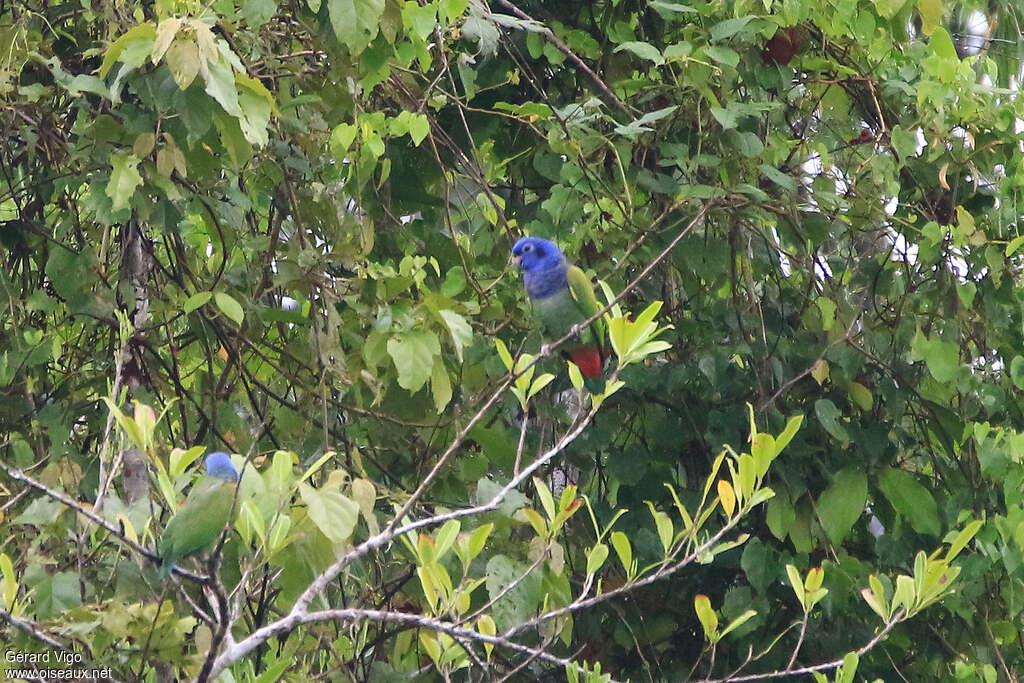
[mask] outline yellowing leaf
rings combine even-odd
[[[718,617],[711,606],[709,596],[702,594],[697,594],[694,599],[694,608],[705,634],[705,637],[710,640],[715,636],[718,628]]]
[[[873,397],[871,391],[863,385],[857,382],[851,382],[849,387],[848,392],[853,402],[863,410],[868,411],[872,408],[873,402]]]
[[[828,379],[830,370],[828,362],[823,359],[819,359],[812,368],[811,375],[819,385],[822,385],[826,379]]]
[[[152,64],[157,65],[164,56],[181,26],[183,21],[179,18],[166,18],[158,24],[154,41],[151,52]]]
[[[732,516],[735,509],[736,499],[734,490],[731,484],[724,479],[720,479],[717,484],[717,488],[719,496],[723,509],[728,517]]]
[[[918,12],[921,18],[922,28],[922,32],[926,35],[931,35],[934,30],[940,26],[943,15],[942,0],[917,0],[917,4]]]

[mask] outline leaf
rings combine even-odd
[[[333,129],[329,143],[330,150],[336,161],[340,162],[344,162],[348,151],[357,134],[357,128],[351,124],[345,123],[341,123]]]
[[[267,144],[269,140],[267,129],[270,120],[271,114],[275,107],[273,98],[260,81],[241,73],[236,73],[235,77],[239,106],[243,114],[239,121],[242,132],[248,142],[261,147]]]
[[[205,92],[220,104],[224,111],[236,118],[240,118],[244,115],[238,101],[238,93],[236,89],[234,74],[231,67],[225,59],[221,58],[210,63],[206,77],[206,85]]]
[[[1024,390],[1024,357],[1016,354],[1011,361],[1010,370],[1010,376],[1015,386],[1019,389]]]
[[[768,501],[766,512],[766,522],[772,535],[778,539],[783,540],[789,532],[795,522],[796,516],[795,510],[787,495],[778,495]]]
[[[155,39],[152,46],[151,53],[152,64],[157,65],[164,56],[182,25],[182,20],[179,18],[166,18],[158,24],[156,31]]]
[[[433,365],[431,372],[431,391],[434,399],[436,411],[439,415],[443,411],[451,400],[453,393],[450,378],[443,362],[438,359]]]
[[[421,40],[426,41],[432,34],[437,24],[437,7],[432,3],[421,5],[415,2],[406,2],[402,10],[403,25]]]
[[[667,2],[663,0],[653,0],[649,3],[650,6],[663,11],[671,13],[696,13],[699,11],[691,6],[678,3]]]
[[[659,66],[664,64],[664,59],[658,49],[649,43],[634,41],[629,41],[621,44],[615,48],[614,52],[628,51],[641,58],[653,62]]]
[[[841,413],[830,399],[818,399],[815,404],[815,413],[820,423],[829,434],[844,444],[849,443],[850,438],[844,426],[840,422]]]
[[[432,332],[420,330],[412,330],[393,337],[387,341],[387,350],[393,361],[398,374],[398,382],[400,386],[412,393],[417,393],[431,376],[435,356],[440,354],[440,345],[437,335]]]
[[[359,515],[359,508],[358,504],[338,491],[324,488],[316,489],[302,482],[299,487],[300,496],[305,504],[310,518],[327,538],[333,543],[340,543],[350,539]]]
[[[506,556],[498,554],[491,557],[486,566],[486,588],[491,600],[496,600],[490,611],[499,631],[504,631],[511,627],[522,623],[534,616],[535,610],[541,599],[541,578],[537,572],[526,572],[527,567]]]
[[[829,378],[830,367],[827,361],[821,358],[819,358],[813,367],[811,373],[812,376],[819,385],[823,385],[824,381]]]
[[[142,159],[146,157],[151,153],[155,146],[155,134],[150,132],[139,134],[133,145],[133,153],[137,158]]]
[[[966,546],[985,523],[980,520],[974,520],[965,526],[957,535],[951,544],[945,558],[946,563],[953,561]]]
[[[735,508],[736,500],[736,496],[732,485],[724,479],[720,479],[717,483],[717,489],[722,507],[727,517],[732,517]]]
[[[1011,257],[1024,243],[1024,235],[1020,235],[1010,240],[1005,249],[1004,254],[1007,258]]]
[[[116,212],[129,207],[129,203],[136,189],[144,182],[137,168],[140,160],[132,154],[116,154],[111,158],[112,170],[109,181],[105,189],[105,194],[112,199],[112,210]]]
[[[423,114],[414,114],[410,117],[409,124],[409,135],[415,146],[419,146],[429,133],[430,129],[430,123],[428,117]]]
[[[13,524],[34,526],[40,528],[53,523],[58,519],[65,506],[60,502],[44,496],[33,498],[31,503],[16,517],[12,520]]]
[[[917,153],[918,141],[916,132],[897,125],[893,127],[890,133],[890,137],[894,149],[899,156],[904,159],[915,156]]]
[[[114,64],[119,60],[137,67],[141,65],[149,55],[153,43],[156,37],[156,28],[150,23],[146,22],[133,27],[111,44],[107,49],[102,63],[98,71],[100,78],[105,78]],[[124,55],[127,49],[128,54]]]
[[[674,105],[652,112],[650,112],[626,125],[620,125],[615,127],[615,131],[621,135],[632,138],[636,137],[639,133],[654,130],[646,125],[667,116],[676,110],[678,106]]]
[[[244,318],[244,313],[240,304],[231,296],[223,292],[216,292],[213,296],[217,307],[230,319],[240,326]]]
[[[202,455],[205,450],[204,446],[195,446],[187,450],[183,450],[179,448],[173,449],[170,455],[169,460],[168,473],[170,477],[176,479],[182,475],[189,466],[198,458]]]
[[[867,477],[861,470],[850,467],[840,471],[833,477],[830,485],[819,497],[816,504],[816,511],[823,528],[833,544],[840,545],[864,510],[867,500]]]
[[[941,529],[936,502],[928,488],[917,481],[913,475],[901,469],[891,468],[880,474],[879,487],[898,513],[909,522],[916,532],[939,536]]]
[[[511,372],[514,366],[514,361],[504,342],[499,338],[495,338],[495,346],[500,359],[501,359],[507,370]]]
[[[35,616],[41,620],[48,619],[65,613],[81,604],[81,598],[79,580],[79,573],[61,572],[50,575],[41,565],[31,565],[25,572],[23,580],[33,591],[33,602],[35,609]]]
[[[440,289],[443,296],[450,297],[455,297],[464,290],[467,283],[465,269],[461,266],[453,266],[446,274],[445,280]]]
[[[708,57],[717,62],[732,67],[736,67],[739,62],[739,55],[733,50],[728,48],[717,46],[705,46],[704,51]]]
[[[959,355],[959,346],[954,343],[934,338],[929,340],[924,348],[924,359],[930,373],[938,382],[951,382],[956,376],[960,368]]]
[[[183,311],[185,314],[189,314],[206,304],[213,296],[213,292],[198,292],[190,296],[183,305]]]
[[[755,17],[751,16],[742,17],[724,20],[713,26],[711,29],[710,37],[712,42],[718,42],[730,38],[738,33]]]
[[[879,14],[886,19],[892,19],[901,10],[908,0],[875,0],[875,6]]]
[[[623,532],[615,531],[610,535],[610,540],[625,571],[627,576],[631,576],[633,563],[632,548],[629,539]]]
[[[489,614],[482,614],[477,620],[476,625],[477,631],[483,635],[492,636],[496,636],[497,628],[494,620]],[[486,640],[483,644],[486,656],[489,661],[494,645]]]
[[[604,563],[608,556],[609,551],[607,545],[603,543],[598,543],[587,552],[586,574],[591,575],[596,573]]]
[[[448,328],[459,360],[463,361],[463,349],[472,343],[473,333],[472,328],[464,317],[454,311],[445,309],[440,311],[440,315]]]
[[[955,79],[960,63],[956,50],[949,32],[944,27],[936,27],[928,43],[929,56],[922,61],[927,73],[943,83],[951,83]]]
[[[251,28],[258,28],[271,19],[277,11],[277,4],[276,0],[244,0],[241,13]]]
[[[873,403],[873,397],[870,390],[863,385],[857,382],[851,382],[848,388],[848,392],[853,402],[864,411],[871,410]]]
[[[355,56],[362,52],[377,35],[385,5],[385,0],[328,0],[328,12],[332,28],[339,41],[348,47],[351,55]]]
[[[718,619],[717,615],[711,606],[710,600],[708,596],[703,594],[697,594],[694,599],[694,608],[703,630],[706,639],[710,640],[717,635],[718,623]]]

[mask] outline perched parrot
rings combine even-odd
[[[235,491],[239,476],[231,462],[230,456],[223,452],[215,452],[206,457],[206,475],[194,484],[182,507],[167,525],[162,536],[160,546],[161,565],[159,573],[160,578],[166,578],[176,563],[188,556],[206,549],[216,540],[228,522],[234,505]]]
[[[512,250],[512,254],[522,275],[525,288],[538,318],[543,324],[545,336],[552,342],[568,334],[573,326],[586,320],[601,309],[589,279],[580,268],[570,265],[558,247],[551,241],[534,237],[523,237],[517,241]],[[567,341],[564,348],[569,359],[579,367],[586,387],[591,393],[603,393],[605,385],[602,375],[605,356],[606,331],[604,321],[599,317],[581,331],[577,339]]]

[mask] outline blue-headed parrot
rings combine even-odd
[[[204,550],[213,544],[229,521],[234,505],[236,487],[239,477],[228,454],[223,452],[214,452],[205,459],[206,475],[194,484],[182,507],[168,523],[161,538],[160,547],[161,566],[159,572],[160,578],[167,578],[176,563],[188,556]]]
[[[568,334],[573,326],[586,320],[601,309],[590,281],[581,269],[570,264],[556,245],[548,240],[535,237],[523,237],[517,241],[512,250],[513,259],[517,264],[535,313],[542,323],[545,336],[552,342]],[[605,344],[607,336],[603,319],[597,318],[581,331],[577,338],[567,341],[563,348],[570,360],[579,367],[587,389],[592,393],[603,393],[605,384],[602,374],[606,352]]]

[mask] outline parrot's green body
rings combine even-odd
[[[204,550],[211,546],[228,524],[234,507],[236,486],[239,477],[230,462],[230,457],[223,453],[213,453],[206,459],[207,474],[194,485],[182,507],[167,525],[161,538],[160,555],[162,562],[159,573],[161,579],[170,574],[175,564],[186,557]]]

